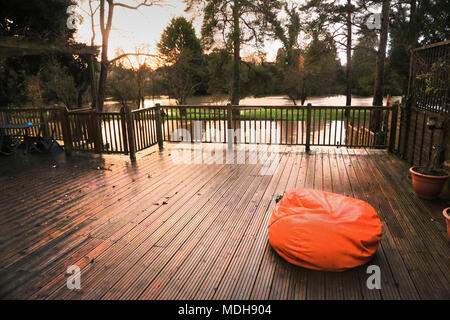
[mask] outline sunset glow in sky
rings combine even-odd
[[[113,27],[110,38],[110,46],[108,54],[109,58],[113,58],[117,49],[122,49],[126,52],[134,52],[136,47],[148,47],[152,54],[157,52],[156,44],[159,40],[162,32],[172,18],[180,15],[184,15],[189,18],[189,14],[184,13],[185,5],[182,1],[172,0],[166,0],[166,6],[142,7],[137,11],[119,7],[115,7],[113,22]],[[92,34],[89,13],[89,0],[79,1],[80,13],[83,17],[84,21],[78,28],[76,37],[78,41],[85,43],[90,44]],[[99,25],[99,15],[98,10],[95,16],[96,34],[96,45],[101,45],[101,35]],[[133,1],[128,0],[124,0],[125,3],[133,4]]]
[[[118,49],[122,49],[125,52],[135,52],[137,48],[142,47],[146,48],[147,53],[156,54],[158,50],[156,46],[164,29],[169,23],[171,19],[177,16],[183,16],[192,21],[199,37],[202,22],[201,15],[189,12],[185,12],[186,4],[181,0],[166,0],[164,6],[142,7],[137,11],[115,6],[113,25],[113,29],[110,36],[110,46],[108,54],[109,58],[114,58]],[[89,0],[78,0],[78,11],[83,17],[83,22],[78,26],[76,37],[78,41],[85,43],[90,44],[92,34],[89,13]],[[275,59],[277,50],[281,47],[280,41],[268,41],[265,45],[264,51],[267,53],[267,60],[272,61]],[[98,10],[95,16],[96,36],[95,45],[101,45],[101,36],[99,26],[99,13]],[[244,47],[242,50],[242,57],[252,54],[253,49]],[[122,2],[133,5],[138,1],[135,0],[122,0]],[[340,52],[341,61],[345,62],[345,54]]]

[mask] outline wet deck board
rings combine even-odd
[[[265,159],[263,163],[249,164],[251,155],[246,151],[243,164],[176,164],[172,161],[173,145],[169,144],[162,153],[151,148],[138,154],[137,163],[132,163],[124,156],[93,157],[80,154],[71,158],[23,155],[0,158],[0,181],[3,191],[0,195],[0,298],[42,299],[450,299],[449,246],[441,210],[449,204],[442,200],[432,202],[420,200],[414,195],[407,175],[408,165],[389,153],[378,150],[317,148],[310,154],[303,153],[303,148],[282,146],[277,150],[279,157]],[[294,187],[308,187],[357,197],[372,204],[378,212],[383,224],[383,241],[371,264],[380,266],[382,274],[382,290],[369,290],[366,286],[366,265],[341,273],[325,273],[298,268],[282,260],[271,248],[267,239],[267,224],[277,196]],[[82,290],[68,290],[66,286],[66,267],[76,265],[81,268]],[[274,175],[261,175],[263,169],[273,164],[278,168]],[[193,153],[195,159],[200,160],[201,153]]]

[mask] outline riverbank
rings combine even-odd
[[[240,105],[247,106],[264,106],[291,105],[294,103],[286,96],[267,96],[265,97],[247,97],[240,100]],[[306,100],[305,105],[309,103],[316,106],[345,106],[346,100],[346,95],[336,95],[334,96],[323,96],[311,97]],[[188,98],[186,103],[189,105],[226,105],[229,101],[226,95],[199,96]],[[145,107],[152,107],[158,103],[162,105],[177,105],[176,100],[170,99],[166,96],[160,96],[162,97],[149,98],[145,100]],[[372,106],[373,97],[368,97],[352,96],[352,106]],[[119,111],[121,106],[118,102],[112,101],[105,102],[105,111],[111,111],[109,112]],[[402,97],[392,97],[393,101],[400,100]],[[386,105],[386,97],[382,105]],[[297,101],[297,105],[301,105],[301,101]]]

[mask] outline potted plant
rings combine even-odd
[[[447,231],[447,235],[449,242],[450,240],[450,207],[448,208],[447,208],[443,210],[443,214],[446,219]]]
[[[449,176],[444,171],[438,170],[434,170],[429,171],[423,167],[411,167],[410,172],[412,176],[413,187],[416,195],[423,199],[431,200],[437,198],[441,192],[445,183]]]
[[[449,117],[447,110],[441,110],[439,116],[429,116],[427,119],[427,126],[432,131],[436,130],[440,133],[437,139],[437,143],[432,146],[432,152],[429,161],[425,167],[411,167],[410,170],[414,191],[420,198],[427,199],[434,199],[438,197],[442,190],[446,181],[449,176],[441,167],[441,157],[443,150],[442,146],[445,138],[446,128]],[[448,84],[444,81],[441,75],[450,72],[450,67],[446,61],[439,60],[432,65],[430,72],[424,73],[417,76],[417,79],[422,80],[425,85],[425,93],[434,96],[444,94],[443,90],[446,90]]]
[[[425,167],[411,167],[410,171],[412,178],[413,187],[416,194],[421,198],[431,200],[437,198],[441,192],[446,181],[449,177],[448,173],[444,170],[440,168],[440,158],[443,150],[442,145],[442,133],[438,140],[440,142],[436,145],[433,145],[430,159]],[[430,130],[438,130],[443,131],[448,118],[445,114],[442,118],[440,126],[437,123],[437,117],[429,117],[427,120],[427,125]]]

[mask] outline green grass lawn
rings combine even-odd
[[[250,120],[263,121],[268,120],[299,121],[307,121],[307,113],[306,109],[297,110],[295,109],[256,109],[254,110],[240,110],[239,113],[234,115],[234,120]],[[219,120],[227,120],[227,114],[226,110],[220,110],[216,109],[214,114],[214,110],[202,109],[186,109],[186,113],[182,115],[181,114],[179,109],[170,109],[169,111],[165,110],[164,120]],[[322,120],[333,121],[343,121],[347,120],[343,109],[312,109],[311,114],[311,120],[314,121]],[[362,121],[366,120],[366,124],[370,119],[370,111],[366,109],[367,110],[350,110],[349,121]]]

